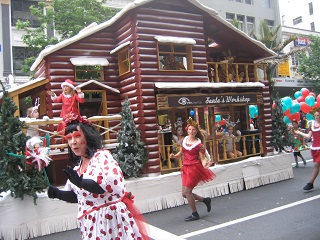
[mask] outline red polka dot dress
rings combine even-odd
[[[92,239],[97,240],[142,240],[142,238],[137,225],[130,211],[122,200],[125,194],[125,184],[122,172],[118,164],[113,158],[111,154],[108,150],[100,150],[92,157],[89,164],[83,173],[83,179],[91,179],[97,182],[106,192],[103,194],[94,194],[76,186],[68,180],[66,187],[75,192],[78,198],[78,218],[80,222],[80,227],[82,238],[86,240]],[[78,165],[74,170],[78,170]]]

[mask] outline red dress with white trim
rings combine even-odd
[[[197,139],[197,142],[193,144],[188,144],[187,142],[188,136],[183,139],[182,144],[182,150],[184,158],[183,161],[183,165],[181,169],[182,182],[182,186],[188,187],[189,188],[193,188],[198,185],[212,180],[215,178],[215,174],[209,169],[203,167],[202,163],[199,157],[199,152],[205,154],[205,146],[202,144],[200,139]]]
[[[56,95],[50,98],[52,99],[54,103],[62,103],[62,107],[60,115],[61,118],[63,118],[68,114],[75,109],[77,109],[78,112],[78,103],[84,103],[84,93],[77,94],[75,93],[72,95],[67,95],[63,93],[62,93],[57,97]],[[60,134],[64,135],[64,125],[60,123],[59,123],[57,128],[57,132],[60,132]],[[64,139],[63,142],[64,144]]]
[[[312,131],[312,135],[313,139],[312,144],[310,148],[314,163],[315,162],[320,162],[320,126],[316,127],[315,125],[315,121],[312,121],[310,130]]]

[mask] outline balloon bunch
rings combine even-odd
[[[310,121],[310,120],[314,120],[314,119],[313,115],[309,113],[313,108],[314,107],[320,107],[320,94],[316,97],[314,93],[309,91],[307,88],[303,88],[299,91],[295,91],[294,96],[295,100],[289,97],[285,97],[281,98],[281,105],[284,115],[283,119],[285,123],[289,124],[291,121],[295,120],[300,121],[300,111],[306,114],[306,119]],[[275,104],[273,102],[272,108],[275,108]]]
[[[227,124],[227,120],[223,118],[221,118],[221,115],[215,115],[215,122],[217,125],[222,126],[226,124]]]

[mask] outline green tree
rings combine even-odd
[[[12,98],[8,97],[8,92],[4,91],[2,99],[2,102],[0,110],[0,192],[10,191],[12,197],[24,199],[25,194],[33,197],[35,204],[37,197],[37,192],[43,192],[46,187],[46,179],[44,175],[43,170],[39,171],[36,166],[26,164],[25,152],[27,136],[21,130],[28,127],[24,123],[20,121],[18,117],[14,117],[14,114],[18,108],[13,102]],[[2,88],[3,90],[4,88],[1,82]]]
[[[95,22],[99,24],[111,18],[118,10],[109,8],[103,5],[108,1],[106,0],[53,0],[51,1],[40,1],[37,6],[33,5],[30,7],[31,15],[37,18],[40,25],[38,28],[31,28],[29,21],[21,22],[23,21],[18,21],[16,25],[18,30],[24,30],[26,34],[22,35],[22,39],[29,49],[34,52],[34,56],[26,59],[23,69],[27,73],[39,52],[49,45],[55,44],[63,40],[71,37],[77,34],[85,27]],[[47,36],[46,29],[55,30],[58,37],[52,36]]]
[[[140,139],[140,131],[136,128],[133,117],[132,112],[130,108],[130,102],[127,97],[126,99],[122,104],[122,110],[120,114],[122,116],[121,123],[121,130],[118,131],[118,145],[114,151],[113,156],[118,163],[124,174],[130,177],[139,177],[141,174],[141,170],[148,161],[148,152],[144,143]]]
[[[315,82],[317,90],[316,92],[320,92],[320,89],[318,81],[320,80],[320,37],[314,36],[310,36],[311,44],[310,42],[309,49],[311,51],[305,52],[301,52],[298,56],[299,65],[298,70],[301,75],[306,79],[308,80],[312,80]]]
[[[264,20],[260,22],[258,35],[254,31],[250,34],[253,38],[260,41],[265,44],[266,47],[274,51],[277,55],[276,57],[261,61],[261,63],[267,63],[267,67],[266,71],[267,75],[267,79],[271,82],[272,77],[273,77],[279,63],[280,63],[288,59],[289,56],[293,54],[293,52],[291,52],[284,54],[280,52],[291,42],[297,37],[293,35],[292,35],[287,39],[283,41],[282,40],[279,36],[279,31],[282,27],[279,25],[271,29],[270,28],[266,20]]]
[[[284,115],[283,113],[281,101],[278,96],[277,96],[274,101],[274,106],[272,110],[272,132],[273,138],[271,143],[274,147],[279,153],[283,151],[284,147],[291,146],[293,146],[294,138],[293,134],[288,128],[288,126],[283,119]]]

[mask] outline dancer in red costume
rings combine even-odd
[[[305,138],[313,138],[312,144],[310,148],[312,157],[313,157],[314,165],[313,171],[309,182],[307,184],[303,189],[304,190],[309,191],[313,189],[314,188],[313,184],[315,180],[318,175],[320,166],[320,108],[315,108],[311,111],[314,113],[314,119],[309,126],[309,131],[307,134],[300,131],[299,130],[295,131],[295,134],[299,134]]]
[[[62,107],[60,115],[61,118],[63,118],[69,113],[76,110],[78,113],[78,103],[84,103],[84,93],[82,93],[80,88],[76,88],[74,87],[74,83],[70,79],[66,79],[61,85],[63,92],[58,96],[52,91],[47,91],[47,92],[51,97],[52,101],[55,103],[62,103]],[[57,132],[61,134],[62,135],[64,135],[64,125],[60,123],[57,128]],[[65,142],[63,137],[62,143],[66,143]],[[62,152],[65,149],[61,149]]]
[[[189,118],[187,121],[188,125],[185,129],[189,135],[183,139],[182,143],[182,147],[177,154],[170,153],[170,158],[179,158],[183,155],[183,165],[181,169],[182,183],[182,196],[187,199],[192,211],[192,215],[184,219],[186,221],[191,221],[200,219],[196,206],[196,200],[205,203],[208,213],[211,209],[211,200],[209,197],[205,198],[196,194],[192,192],[194,188],[198,185],[212,180],[215,178],[215,174],[208,168],[211,166],[211,162],[207,161],[205,155],[205,145],[201,142],[205,142],[205,135],[204,130],[201,129],[198,123]]]

